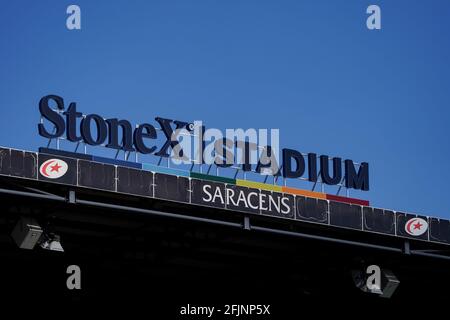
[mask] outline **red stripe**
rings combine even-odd
[[[344,197],[333,195],[327,194],[326,197],[328,200],[332,200],[342,202],[353,204],[356,204],[365,206],[369,206],[369,201],[365,200],[352,198]]]

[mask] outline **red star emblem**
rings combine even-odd
[[[59,172],[59,169],[63,166],[58,165],[58,163],[56,163],[56,164],[50,167],[51,168],[51,172],[55,172],[53,171]]]
[[[419,222],[418,222],[412,226],[414,226],[414,229],[416,229],[420,230],[422,226],[423,225]]]

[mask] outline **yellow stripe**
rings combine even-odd
[[[257,182],[250,181],[246,180],[236,179],[236,183],[238,186],[242,186],[247,187],[260,189],[265,190],[278,192],[282,192],[282,187],[280,186],[268,184]]]

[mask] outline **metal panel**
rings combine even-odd
[[[14,176],[26,178],[37,179],[37,154],[29,152],[21,151],[11,149],[11,160],[10,175]]]
[[[326,200],[322,200],[314,198],[309,198],[300,196],[296,196],[296,218],[301,220],[318,223],[328,224],[328,203]]]
[[[54,155],[42,154],[38,154],[38,166],[39,170],[38,179],[44,181],[48,181],[65,184],[73,185],[77,185],[77,160],[72,158],[63,157]],[[58,160],[64,162],[67,166],[67,171],[61,176],[56,178],[49,176],[45,176],[45,172],[43,172],[45,166],[51,159],[55,159],[54,163],[58,164]],[[49,167],[48,170],[51,171],[51,167]]]
[[[428,219],[426,216],[422,216],[411,214],[404,213],[400,212],[396,212],[397,230],[397,235],[399,236],[411,238],[415,239],[428,240],[428,229],[430,228],[426,228],[426,232],[421,235],[415,235],[415,236],[407,233],[406,231],[406,227],[408,223],[412,221],[411,219],[416,218],[420,218],[424,220],[428,223]],[[414,225],[413,228],[415,228]]]
[[[235,185],[226,185],[227,203],[227,209],[258,214],[260,212],[259,207],[259,190],[251,188],[243,187]]]
[[[355,229],[362,230],[362,207],[358,205],[353,205],[331,201],[330,202],[330,224],[335,226],[344,227]]]
[[[155,198],[157,198],[175,201],[182,202],[189,202],[189,179],[184,177],[179,177],[165,174],[155,173]]]
[[[103,164],[84,160],[78,160],[78,185],[80,186],[106,190],[111,191],[115,191],[116,181],[116,167],[112,165]]]
[[[261,190],[259,198],[261,214],[280,217],[294,219],[294,196],[289,194],[285,194],[277,192],[273,192],[265,190]]]
[[[121,167],[117,167],[117,191],[122,193],[140,195],[144,196],[153,197],[153,173],[148,171],[138,170],[130,168]]]
[[[5,175],[10,175],[11,171],[11,150],[6,148],[0,148],[0,174]]]
[[[450,221],[442,219],[435,218],[431,218],[429,219],[430,227],[430,240],[439,242],[450,243]]]
[[[363,228],[368,231],[377,232],[394,235],[395,233],[395,215],[393,211],[371,208],[373,207],[363,207],[364,224]]]
[[[196,204],[218,208],[225,208],[226,195],[225,192],[225,184],[216,182],[200,180],[196,179],[191,179],[191,203]]]

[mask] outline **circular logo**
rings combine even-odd
[[[64,176],[68,169],[68,166],[66,162],[62,160],[58,159],[50,159],[42,163],[39,170],[41,175],[47,178],[52,179],[56,179],[61,177]]]
[[[406,222],[405,227],[405,231],[410,235],[415,236],[419,236],[423,234],[427,231],[428,227],[428,222],[425,220],[421,218],[411,218]]]

